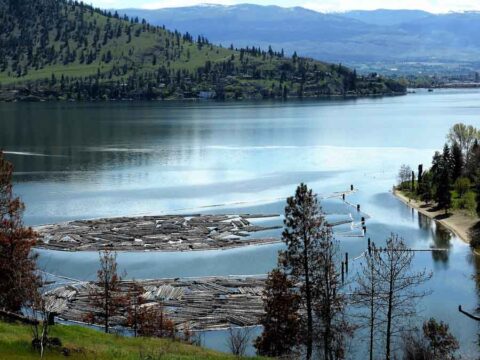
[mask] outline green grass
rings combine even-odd
[[[176,341],[162,339],[125,337],[107,334],[94,330],[77,326],[55,325],[51,330],[51,337],[58,337],[62,342],[62,347],[48,350],[44,359],[84,359],[107,360],[142,360],[171,359],[186,360],[193,359],[197,360],[235,359],[239,359],[231,355],[221,353]],[[31,346],[31,330],[29,326],[0,322],[0,359],[14,359],[23,360],[40,358],[39,353],[34,351]],[[63,347],[69,349],[70,354],[67,358],[62,352]]]

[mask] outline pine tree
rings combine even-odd
[[[451,158],[450,150],[447,144],[445,144],[440,164],[438,171],[436,189],[436,200],[439,207],[445,209],[446,214],[451,205],[451,193],[450,193],[452,181]]]
[[[451,152],[451,164],[452,178],[452,182],[454,182],[463,175],[464,167],[464,157],[461,149],[457,142],[456,142],[452,145]]]
[[[298,344],[298,335],[300,327],[298,309],[299,311],[299,295],[295,293],[293,282],[279,269],[274,269],[268,276],[264,293],[264,305],[265,313],[261,318],[260,323],[263,327],[263,334],[255,340],[255,346],[259,355],[274,357],[280,357],[291,354],[293,350]]]
[[[300,305],[305,311],[301,318],[300,327],[300,342],[305,345],[307,360],[312,357],[313,347],[315,342],[326,360],[342,358],[344,349],[344,335],[350,330],[344,316],[344,299],[340,289],[340,278],[336,263],[338,247],[332,236],[331,229],[326,222],[316,196],[303,182],[298,187],[294,197],[287,198],[287,205],[285,209],[285,229],[282,236],[287,249],[279,254],[279,262],[287,276],[299,287]]]
[[[306,321],[302,318],[301,327],[301,339],[306,348],[306,359],[312,358],[314,335],[314,303],[316,294],[316,290],[314,282],[314,275],[318,270],[321,264],[320,263],[321,234],[324,229],[325,220],[322,214],[316,197],[310,189],[303,183],[298,186],[294,197],[287,198],[287,205],[285,209],[285,229],[282,235],[283,240],[288,248],[280,254],[280,262],[283,266],[286,273],[296,283],[300,284],[300,294],[302,306],[305,310]]]

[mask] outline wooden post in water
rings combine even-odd
[[[347,275],[348,273],[348,252],[346,252],[345,255],[345,268]]]
[[[360,204],[357,204],[357,211],[360,212],[361,206],[360,208]]]
[[[350,187],[351,191],[355,190],[354,189],[353,183]]]
[[[343,285],[344,283],[344,263],[342,260],[341,267],[341,279]]]
[[[345,201],[345,193],[343,193],[342,196],[343,201]]]

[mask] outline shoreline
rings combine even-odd
[[[110,99],[81,99],[83,100],[60,98],[52,99],[38,95],[32,95],[8,98],[3,95],[6,91],[0,91],[0,103],[35,103],[39,102],[62,103],[104,103],[119,102],[123,103],[134,102],[186,102],[237,102],[254,101],[259,102],[268,101],[272,101],[305,100],[316,100],[361,99],[404,96],[408,95],[408,91],[402,92],[374,93],[356,94],[329,94],[297,96],[289,96],[286,98],[279,97],[267,98],[253,96],[235,99],[235,98],[218,99],[214,98],[186,97],[188,98],[154,98],[150,99],[144,98],[132,98]]]
[[[443,210],[437,211],[427,211],[431,208],[425,208],[425,203],[414,199],[410,199],[399,191],[397,190],[393,190],[393,195],[399,200],[411,208],[416,210],[423,215],[431,219],[440,224],[452,232],[466,244],[470,244],[471,239],[469,233],[470,229],[478,223],[479,219],[476,217],[470,217],[464,214],[458,213],[454,213],[447,218],[443,219],[438,219],[437,216],[444,214]]]

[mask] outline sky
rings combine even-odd
[[[127,8],[131,7],[147,9],[155,9],[169,7],[175,7],[197,5],[205,2],[226,5],[231,5],[241,3],[253,3],[261,5],[277,5],[285,7],[299,6],[323,12],[339,12],[356,9],[371,10],[380,8],[385,9],[419,9],[435,13],[444,13],[454,11],[469,11],[480,10],[480,1],[476,0],[202,0],[97,0],[83,0],[87,3],[91,3],[95,6],[103,8]]]

